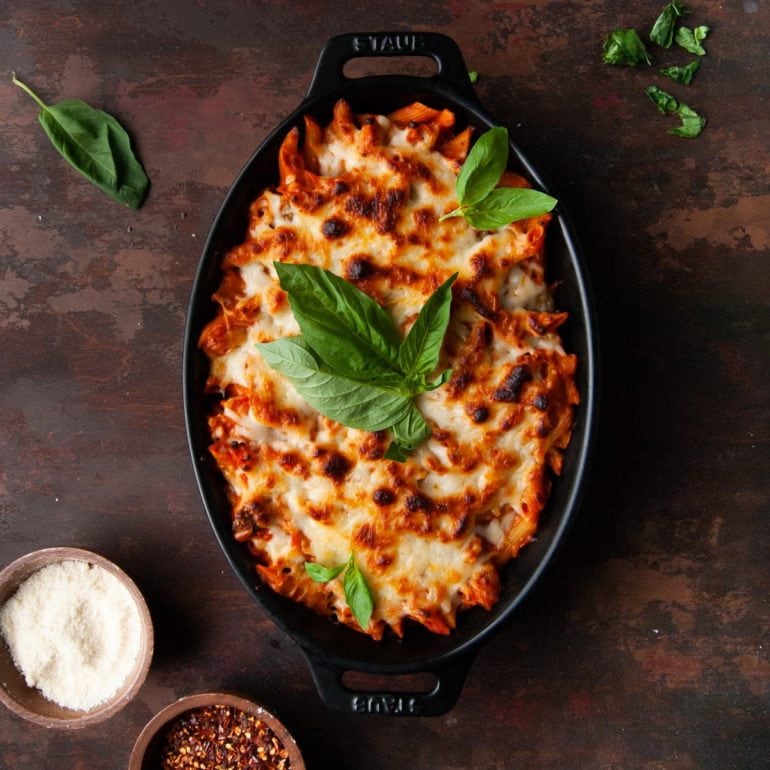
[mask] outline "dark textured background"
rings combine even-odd
[[[669,88],[709,118],[699,139],[676,139],[641,90],[651,82],[667,87],[656,69],[613,69],[600,63],[601,38],[616,25],[647,29],[663,2],[395,2],[386,4],[303,2],[41,2],[0,4],[0,425],[0,566],[37,547],[76,544],[115,559],[144,590],[156,623],[156,656],[148,680],[136,700],[107,723],[75,733],[42,730],[0,711],[0,768],[105,770],[124,767],[136,736],[152,714],[177,697],[205,688],[238,688],[279,711],[294,730],[311,768],[767,768],[770,751],[768,631],[768,321],[770,222],[768,71],[770,12],[766,3],[693,0],[689,23],[714,27],[694,84]],[[230,181],[261,139],[301,101],[323,42],[340,31],[426,29],[452,34],[479,77],[478,95],[543,171],[573,216],[593,280],[604,348],[603,417],[597,454],[584,506],[557,563],[506,628],[481,650],[456,709],[444,717],[392,721],[330,712],[320,704],[300,652],[253,604],[220,554],[199,501],[187,455],[181,404],[181,345],[188,296],[203,240]],[[36,123],[36,106],[9,81],[13,69],[48,101],[79,97],[114,114],[130,130],[153,185],[145,206],[135,213],[110,201],[61,161]],[[659,65],[687,62],[685,52],[656,50]],[[412,71],[414,64],[390,61],[387,71]]]

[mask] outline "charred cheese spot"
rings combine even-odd
[[[373,549],[377,547],[378,538],[376,530],[373,524],[369,523],[365,523],[358,529],[354,535],[354,541],[356,545],[369,549]]]
[[[522,364],[513,367],[501,384],[494,392],[492,398],[497,401],[514,403],[518,401],[520,389],[524,383],[532,378],[532,374],[527,366]]]
[[[322,472],[327,476],[338,482],[342,480],[348,472],[350,468],[350,462],[342,455],[337,453],[333,453],[324,460],[322,466]]]
[[[494,320],[496,316],[496,310],[492,307],[479,295],[477,291],[469,286],[465,286],[459,288],[459,298],[465,302],[469,303],[478,314],[489,320]]]
[[[346,267],[345,276],[348,281],[355,283],[366,280],[374,276],[377,272],[369,257],[362,255],[356,255],[351,258]]]
[[[390,490],[385,488],[380,488],[375,490],[372,496],[375,503],[379,506],[387,506],[393,503],[396,498],[395,494]]]
[[[348,225],[343,220],[336,218],[331,218],[324,221],[321,228],[324,237],[331,240],[340,238],[346,234],[348,230]]]
[[[557,331],[567,314],[555,312],[546,280],[543,245],[548,216],[526,220],[492,231],[474,231],[462,217],[439,222],[440,215],[456,208],[455,182],[471,140],[470,130],[455,131],[453,114],[423,105],[407,105],[392,116],[355,114],[341,101],[328,127],[306,119],[303,144],[297,132],[290,132],[279,153],[279,186],[264,191],[250,206],[245,242],[232,248],[222,261],[222,282],[213,298],[220,311],[201,333],[200,345],[212,362],[205,390],[211,395],[210,452],[226,480],[233,537],[244,545],[267,587],[357,629],[340,580],[314,584],[303,569],[307,561],[328,565],[344,563],[352,551],[375,596],[374,616],[366,633],[377,639],[387,632],[402,634],[409,620],[440,634],[453,630],[459,610],[476,605],[491,608],[501,591],[497,569],[532,540],[549,488],[549,472],[559,473],[579,398],[574,382],[576,358],[564,352]],[[280,374],[265,365],[256,344],[301,333],[273,267],[274,261],[317,264],[347,279],[383,306],[405,336],[432,292],[456,271],[451,317],[437,369],[453,371],[447,385],[416,396],[416,404],[434,432],[403,464],[384,459],[391,431],[368,433],[340,425],[316,412]],[[522,183],[511,175],[503,183]]]
[[[480,424],[486,422],[489,417],[489,411],[487,407],[483,405],[479,405],[475,406],[472,405],[470,414],[472,419],[474,423]]]

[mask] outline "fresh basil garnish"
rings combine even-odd
[[[668,133],[676,136],[689,138],[697,136],[702,130],[706,123],[706,119],[686,105],[680,103],[677,109],[677,114],[681,120],[681,126],[669,129]]]
[[[343,585],[346,601],[362,630],[368,627],[374,607],[373,596],[363,574],[355,562],[352,552],[343,579]]]
[[[397,358],[399,370],[412,379],[423,377],[432,373],[438,365],[440,352],[450,317],[452,278],[444,283],[429,297],[399,348]],[[423,383],[419,382],[413,383],[419,387]],[[424,386],[423,390],[430,389]]]
[[[674,36],[674,31],[678,18],[689,12],[679,0],[672,0],[663,10],[655,22],[650,32],[649,37],[651,41],[665,48],[669,48],[673,42]]]
[[[328,582],[340,575],[347,565],[345,563],[332,567],[325,567],[317,563],[311,562],[305,562],[304,566],[307,573],[314,582]]]
[[[403,462],[409,453],[430,437],[431,433],[430,428],[414,404],[412,403],[410,408],[402,419],[393,426],[393,439],[385,454],[385,458]]]
[[[372,298],[339,277],[317,266],[282,263],[274,263],[282,287],[288,294],[290,306],[303,334],[256,345],[266,363],[286,377],[305,400],[324,416],[350,427],[368,431],[377,431],[392,428],[395,447],[386,457],[403,461],[408,453],[431,436],[431,431],[413,401],[414,396],[445,384],[451,375],[449,370],[442,371],[433,381],[429,379],[438,366],[440,351],[449,321],[452,296],[451,287],[458,274],[453,275],[431,295],[402,343],[391,317]]]
[[[696,59],[685,66],[674,66],[660,70],[661,73],[675,82],[687,85],[691,83],[692,79],[700,64],[700,61]]]
[[[544,214],[552,210],[558,201],[550,195],[527,188],[496,187],[507,166],[509,146],[507,128],[497,126],[484,133],[477,141],[469,153],[457,178],[456,191],[460,207],[441,216],[439,222],[454,217],[463,216],[474,229],[497,229],[515,221]]]
[[[149,185],[149,181],[141,165],[133,153],[129,136],[119,123],[112,116],[77,99],[68,99],[49,106],[28,86],[16,78],[14,73],[11,81],[28,94],[40,107],[38,120],[55,148],[77,171],[119,203],[138,209],[142,204]]]
[[[677,44],[689,52],[701,56],[706,55],[706,50],[701,44],[708,34],[711,29],[707,26],[699,26],[692,30],[686,27],[679,27],[676,32],[675,40]]]
[[[678,103],[675,97],[659,88],[658,86],[652,85],[645,90],[646,95],[655,103],[661,113],[668,113],[675,112],[678,107]]]
[[[644,44],[635,29],[614,29],[605,39],[603,47],[603,60],[606,64],[635,66],[643,62],[651,63],[649,55]]]
[[[397,360],[400,339],[392,319],[378,303],[348,282],[332,273],[311,265],[274,262],[282,289],[287,292],[291,309],[308,345],[322,356],[323,361],[340,374],[357,379],[371,379],[375,376],[395,373],[399,370],[392,363]]]
[[[361,629],[367,629],[374,607],[374,601],[372,592],[363,574],[355,561],[354,555],[352,552],[347,562],[333,567],[325,567],[316,563],[305,562],[305,570],[314,582],[329,582],[344,572],[343,587],[346,601]]]
[[[471,206],[482,200],[494,189],[507,165],[508,153],[508,133],[506,128],[497,125],[480,136],[471,149],[456,180],[456,192],[461,206]]]
[[[351,379],[335,372],[319,360],[304,338],[300,336],[283,338],[257,346],[266,363],[287,378],[303,398],[320,413],[327,417],[350,427],[373,432],[389,428],[405,416],[411,404],[411,397],[400,391],[401,387],[405,390],[402,378],[367,382]]]
[[[490,230],[499,228],[511,222],[531,217],[539,216],[552,210],[558,201],[551,196],[541,192],[527,188],[497,188],[488,195],[481,204],[469,208],[465,213],[466,218],[474,229],[481,230]]]
[[[469,71],[468,76],[471,83],[476,83],[478,79],[479,75],[477,71]]]

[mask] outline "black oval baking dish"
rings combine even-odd
[[[377,642],[272,592],[260,582],[246,548],[233,539],[225,482],[208,451],[209,438],[206,417],[210,403],[204,391],[209,362],[196,346],[203,327],[216,313],[211,297],[220,283],[220,262],[228,250],[244,240],[249,204],[266,186],[277,183],[277,152],[289,128],[301,126],[303,114],[310,113],[322,124],[330,120],[335,101],[344,97],[356,112],[387,113],[415,101],[454,111],[458,126],[471,125],[481,132],[496,124],[475,96],[461,52],[453,39],[437,33],[404,33],[346,34],[332,38],[322,50],[306,99],[264,141],[243,168],[225,198],[205,245],[192,293],[186,330],[184,357],[184,391],[186,426],[193,464],[204,505],[217,538],[234,571],[265,612],[300,645],[309,664],[321,698],[327,705],[349,711],[397,715],[438,715],[454,706],[480,643],[503,624],[535,584],[552,557],[577,506],[586,475],[596,423],[596,334],[591,300],[581,257],[564,212],[558,209],[547,235],[548,280],[554,283],[557,307],[571,314],[562,331],[565,347],[579,356],[577,379],[581,400],[562,475],[555,481],[548,504],[542,513],[537,539],[504,569],[502,595],[493,610],[472,609],[460,615],[456,630],[449,636],[436,635],[416,626],[408,628],[404,641],[389,637]],[[432,77],[387,75],[348,79],[342,72],[347,61],[361,56],[422,56],[434,59],[438,73]],[[347,688],[341,677],[348,670],[388,676],[426,671],[435,677],[435,686],[428,692],[363,692]],[[544,181],[515,145],[511,145],[511,166],[529,177],[538,188],[548,190]]]

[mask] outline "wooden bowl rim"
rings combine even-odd
[[[293,736],[278,717],[260,704],[242,694],[230,691],[207,691],[184,696],[164,707],[147,723],[140,733],[134,745],[129,761],[128,770],[143,770],[148,750],[152,741],[176,719],[186,712],[206,706],[221,705],[234,707],[247,713],[255,715],[269,726],[288,751],[292,770],[305,770],[305,763],[299,748]]]
[[[40,713],[29,708],[18,700],[7,688],[7,683],[0,680],[0,701],[11,711],[25,720],[47,728],[78,729],[104,721],[124,707],[137,693],[146,679],[152,660],[154,645],[154,635],[152,619],[144,597],[132,579],[116,564],[100,554],[82,548],[58,546],[40,549],[21,556],[0,571],[0,608],[27,578],[44,567],[65,561],[83,561],[101,567],[116,577],[128,591],[138,609],[142,631],[141,647],[135,667],[113,697],[92,710],[84,711],[63,707],[49,701],[53,710],[59,712],[61,716]],[[0,657],[6,657],[15,668],[8,647],[0,636]],[[37,689],[26,685],[23,676],[19,671],[21,682],[30,692]]]

